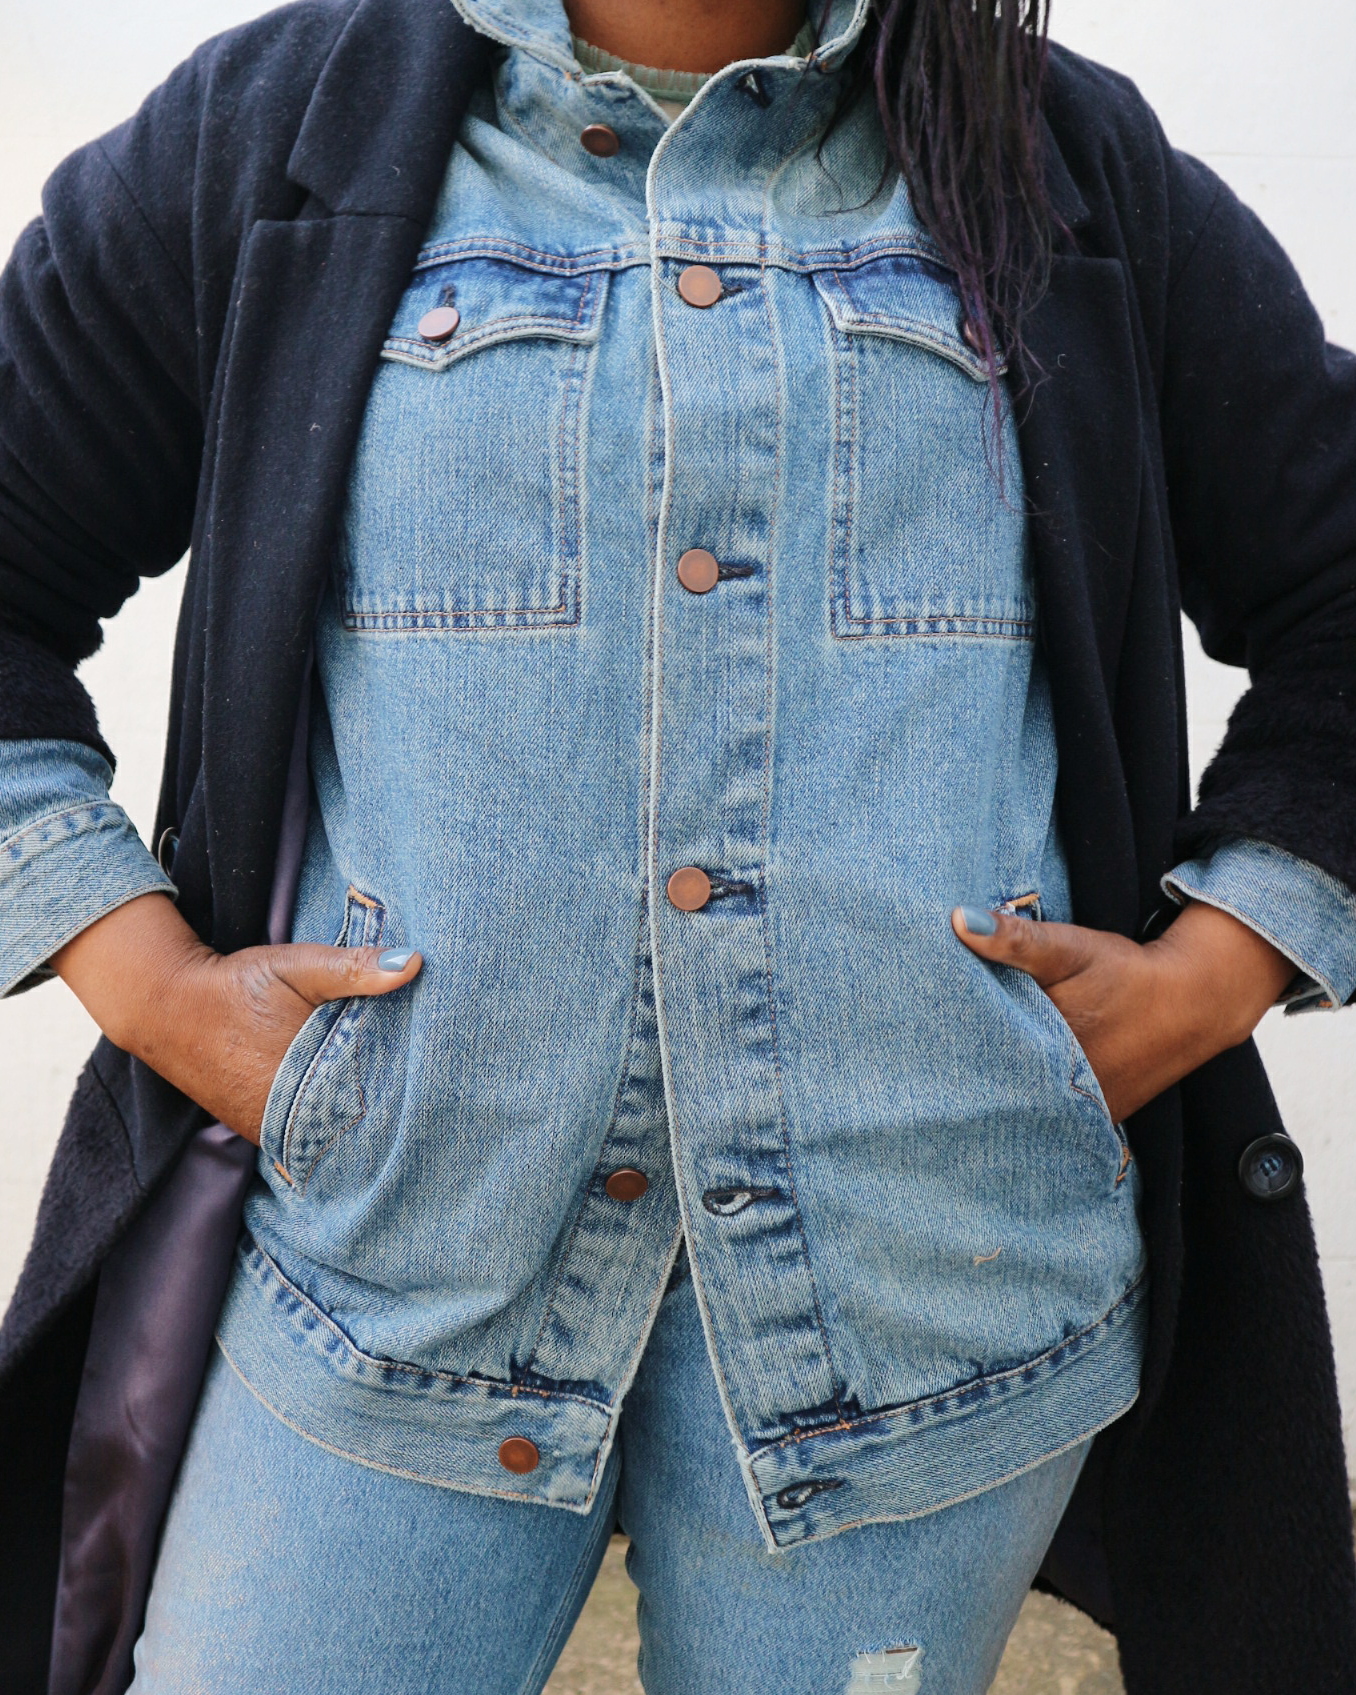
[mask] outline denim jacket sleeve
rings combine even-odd
[[[1332,1009],[1356,999],[1356,896],[1346,885],[1319,868],[1264,841],[1237,839],[1224,843],[1210,855],[1181,862],[1161,880],[1164,891],[1179,904],[1193,898],[1228,912],[1264,937],[1296,965],[1303,981],[1288,995],[1288,1010]]]
[[[67,942],[100,917],[140,895],[155,892],[175,894],[174,886],[145,847],[125,811],[109,799],[111,772],[106,759],[82,743],[58,740],[0,741],[0,996],[53,975],[46,962]]]

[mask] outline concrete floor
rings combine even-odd
[[[1009,1644],[990,1695],[1124,1695],[1112,1638],[1074,1610],[1044,1595],[1030,1595]],[[624,1571],[624,1543],[618,1537],[611,1543],[594,1589],[548,1685],[546,1695],[642,1695],[636,1665],[635,1591]]]

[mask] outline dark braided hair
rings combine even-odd
[[[957,276],[963,308],[996,389],[1003,357],[1025,352],[1022,325],[1047,286],[1057,220],[1048,198],[1043,171],[1041,100],[1047,55],[1048,0],[873,0],[873,21],[863,49],[890,149],[908,184],[917,214]]]

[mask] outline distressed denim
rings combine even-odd
[[[508,48],[467,122],[372,390],[316,641],[309,834],[293,932],[297,939],[420,946],[427,964],[410,990],[319,1010],[289,1050],[268,1099],[258,1184],[220,1332],[240,1372],[294,1427],[338,1452],[430,1482],[588,1515],[595,1507],[669,1269],[685,1235],[711,1361],[753,1514],[769,1548],[943,1507],[1075,1444],[1122,1412],[1136,1394],[1145,1298],[1135,1166],[1072,1032],[1029,978],[981,964],[949,932],[953,904],[1010,904],[1034,921],[1071,915],[1053,808],[1056,758],[1011,418],[1003,419],[1002,486],[986,451],[988,385],[963,333],[955,290],[890,171],[869,99],[840,112],[841,63],[865,10],[839,5],[813,67],[782,57],[715,76],[674,126],[623,74],[581,75],[558,0],[464,9]],[[143,849],[87,819],[49,844],[26,930],[0,906],[0,954],[14,983],[99,910],[162,881]],[[1320,982],[1350,967],[1356,918],[1337,936],[1310,924],[1314,868],[1273,859],[1258,883],[1243,849],[1212,895],[1275,935]],[[46,773],[37,784],[0,763],[4,851],[43,824],[47,781],[65,814],[106,799],[106,778],[68,745],[15,744]],[[714,898],[696,913],[667,902],[667,878],[683,865],[706,870]],[[723,578],[704,596],[681,588],[676,559],[694,545],[714,553]],[[723,297],[701,311],[675,285],[693,262],[717,269]],[[578,144],[588,123],[612,125],[621,150],[600,160]],[[440,304],[461,314],[449,341],[423,338],[419,321]],[[606,1186],[618,1169],[644,1173],[645,1194],[622,1202]],[[535,1444],[532,1471],[500,1464],[507,1438]]]
[[[328,1695],[533,1695],[542,1688],[585,1599],[615,1521],[633,1538],[627,1565],[640,1591],[641,1674],[650,1695],[978,1695],[989,1686],[1010,1629],[1085,1459],[1085,1443],[947,1510],[782,1552],[767,1549],[753,1524],[710,1365],[690,1279],[666,1296],[591,1512],[581,1517],[441,1488],[353,1463],[304,1440],[264,1408],[219,1353],[209,1375],[167,1520],[131,1695],[229,1695],[321,1691]]]

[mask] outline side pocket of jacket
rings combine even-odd
[[[308,1019],[289,1046],[269,1091],[261,1133],[261,1156],[288,1187],[300,1192],[325,1151],[361,1121],[366,1111],[359,1060],[363,1024],[371,1002],[366,996],[321,1005]],[[334,945],[342,947],[376,946],[381,939],[386,913],[380,902],[352,887],[346,897],[344,919]]]

